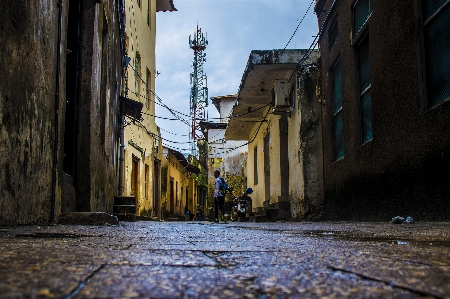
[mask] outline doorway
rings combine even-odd
[[[154,160],[153,187],[153,213],[152,213],[154,217],[160,217],[160,209],[161,189],[161,182],[160,177],[161,179],[161,162],[158,160]]]
[[[170,215],[173,217],[175,209],[174,200],[175,198],[174,193],[174,180],[171,176],[170,181]]]
[[[135,196],[137,203],[138,191],[138,177],[139,159],[135,156],[133,154],[132,158],[132,162],[131,179],[131,185],[130,194],[131,196]]]
[[[270,203],[270,135],[266,135],[264,138],[264,176],[265,196],[265,205]]]

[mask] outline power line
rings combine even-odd
[[[253,142],[256,138],[257,134],[258,134],[263,123],[266,122],[266,119],[270,111],[270,109],[269,108],[267,112],[265,115],[259,125],[258,128],[252,137],[249,141],[243,144],[238,146],[219,153],[217,153],[221,155],[223,154],[227,154],[230,152],[247,145]],[[208,154],[211,156],[212,156],[212,154]]]
[[[303,21],[310,9],[313,3],[315,3],[316,0],[312,0],[307,10],[300,21],[296,28],[294,32],[287,43],[283,49],[287,49],[286,48],[289,44],[295,35],[300,25]]]

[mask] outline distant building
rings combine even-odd
[[[209,205],[212,211],[214,204],[215,180],[214,171],[219,170],[223,178],[227,181],[227,185],[233,188],[233,193],[228,193],[226,200],[230,200],[232,196],[236,196],[242,194],[247,187],[247,176],[245,167],[241,167],[247,163],[248,146],[246,141],[230,139],[225,138],[225,133],[233,107],[236,101],[237,94],[230,95],[211,97],[211,101],[215,106],[219,113],[219,120],[212,122],[203,122],[200,124],[204,135],[206,139],[207,149],[208,186],[208,193]],[[212,214],[210,213],[211,220],[214,220]]]
[[[206,174],[205,169],[195,161],[190,161],[180,152],[166,147],[163,147],[163,155],[161,177],[161,191],[162,195],[161,208],[161,219],[168,219],[173,218],[181,220],[185,220],[185,207],[192,213],[196,213],[197,205],[203,207],[205,191],[201,191],[206,187],[201,185],[201,176]],[[187,157],[191,160],[193,157]],[[197,166],[192,165],[197,164]]]
[[[322,106],[323,147],[324,151],[324,189],[327,217],[331,219],[362,220],[388,220],[395,216],[412,216],[416,219],[427,220],[450,219],[450,200],[450,136],[449,132],[450,122],[450,37],[450,3],[446,1],[358,0],[335,1],[331,0],[318,0],[315,7],[320,29],[321,76],[320,99]]]

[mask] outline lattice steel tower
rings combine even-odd
[[[206,60],[206,54],[204,52],[208,43],[207,38],[203,34],[197,24],[197,29],[193,39],[189,35],[189,45],[192,50],[194,50],[194,58],[192,61],[192,72],[190,75],[191,86],[190,103],[191,129],[190,135],[191,153],[194,155],[196,151],[195,144],[196,140],[202,138],[200,127],[200,121],[206,121],[206,108],[208,105],[208,97],[207,76],[203,72],[203,64]]]

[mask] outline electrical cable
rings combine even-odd
[[[291,37],[283,49],[283,50],[286,49],[286,48],[289,44],[295,35],[300,25],[303,21],[310,9],[312,5],[312,4],[316,2],[316,0],[312,0],[307,10],[300,21]]]

